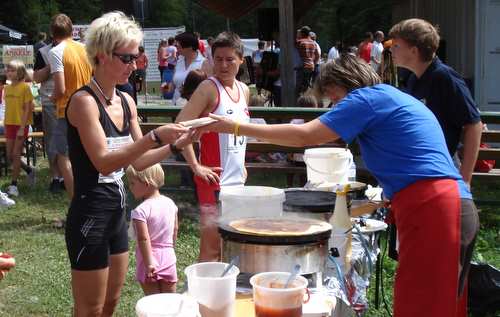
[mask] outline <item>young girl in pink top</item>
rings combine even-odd
[[[136,171],[132,166],[128,167],[126,172],[130,190],[136,199],[143,199],[142,203],[132,211],[132,219],[137,239],[136,256],[136,279],[140,283],[145,295],[174,292],[176,291],[177,274],[176,269],[176,256],[174,250],[178,227],[177,212],[178,208],[172,200],[160,194],[159,189],[164,183],[164,174],[160,165],[156,164],[142,171]]]

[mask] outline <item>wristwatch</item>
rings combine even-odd
[[[175,144],[174,143],[170,143],[172,144],[169,144],[169,147],[172,154],[177,155],[181,153],[182,151],[182,149],[177,148]]]
[[[150,137],[152,141],[156,143],[160,146],[162,146],[162,142],[155,129],[154,129],[152,130],[151,130],[149,134],[150,134]]]

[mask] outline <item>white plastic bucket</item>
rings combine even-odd
[[[239,187],[226,187],[222,188],[219,196],[221,203],[221,218],[225,220],[230,220],[254,217],[277,217],[281,216],[283,209],[283,203],[285,200],[285,194],[283,189],[261,186],[241,186]]]
[[[314,184],[320,184],[325,182],[334,183],[348,183],[349,169],[353,161],[353,157],[350,151],[344,148],[314,148],[312,149],[306,149],[304,155],[304,161],[307,167],[307,178],[309,183]]]
[[[200,311],[202,317],[232,317],[234,314],[234,307],[236,295],[236,280],[240,270],[234,265],[225,276],[221,278],[221,275],[229,264],[218,262],[205,262],[191,265],[186,268],[185,272],[188,282],[188,293],[198,302]]]
[[[179,294],[171,294],[163,293],[161,294],[155,294],[144,297],[139,300],[136,305],[136,313],[138,317],[198,317],[200,316],[198,303],[191,297]]]

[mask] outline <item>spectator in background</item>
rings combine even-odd
[[[0,74],[0,135],[4,135],[4,118],[5,114],[4,95],[4,88],[6,84],[7,77],[3,74]],[[11,206],[15,204],[15,201],[10,198],[9,198],[7,194],[1,191],[0,192],[0,208],[7,207]],[[1,280],[1,275],[0,278]]]
[[[262,60],[263,54],[265,50],[265,41],[260,41],[262,40],[258,41],[258,49],[252,52],[252,62],[255,64],[260,64],[261,60]]]
[[[139,46],[139,55],[136,61],[136,69],[133,74],[134,83],[135,83],[136,92],[141,92],[143,87],[143,83],[145,86],[146,80],[146,72],[148,65],[148,59],[143,46]],[[144,94],[148,93],[147,92],[145,88]]]
[[[258,41],[258,49],[252,52],[252,59],[254,72],[255,80],[256,83],[260,83],[257,86],[257,93],[260,95],[262,87],[262,82],[263,70],[260,66],[263,56],[265,50],[265,46],[266,42],[264,41]]]
[[[54,132],[57,125],[56,106],[51,98],[54,90],[54,82],[52,74],[50,73],[49,56],[49,51],[59,43],[54,41],[51,43],[41,48],[38,52],[35,58],[34,71],[34,81],[41,84],[39,91],[40,99],[42,107],[42,121],[44,136],[44,146],[49,164],[49,169],[52,179],[49,186],[49,191],[52,193],[57,193],[64,189],[64,183],[62,175],[57,164],[55,147],[51,143]]]
[[[7,78],[4,74],[0,74],[0,134],[3,135],[4,133],[4,119],[5,113],[4,94],[4,89],[6,85]]]
[[[384,48],[382,43],[384,39],[384,33],[381,31],[376,31],[375,34],[375,38],[372,44],[372,47],[370,55],[370,64],[376,73],[381,74],[380,67],[380,66],[382,59],[382,55]]]
[[[458,159],[455,161],[465,182],[470,185],[473,171],[478,153],[482,131],[482,125],[478,109],[463,78],[454,70],[443,63],[436,55],[440,38],[438,31],[431,23],[421,19],[409,19],[400,22],[391,28],[390,33],[393,43],[391,49],[395,65],[403,67],[412,71],[407,83],[405,91],[424,103],[436,116],[444,133],[449,153],[454,158],[461,139],[463,144],[463,160],[461,164],[457,164]]]
[[[23,62],[19,60],[12,60],[6,66],[6,72],[7,78],[11,83],[5,87],[5,117],[4,122],[5,126],[6,148],[7,156],[12,165],[11,183],[8,187],[7,194],[18,197],[19,194],[17,182],[21,167],[27,173],[29,185],[34,185],[35,179],[35,170],[24,162],[21,158],[21,153],[29,131],[29,125],[33,123],[33,111],[34,107],[32,91],[29,84],[25,82],[27,75],[27,71]]]
[[[334,45],[333,45],[329,51],[327,58],[328,63],[329,62],[334,60],[340,57],[339,50],[340,46],[340,42],[338,41],[336,41]]]
[[[82,28],[81,28],[78,33],[79,38],[78,39],[79,42],[84,43],[85,43],[85,30]]]
[[[33,47],[34,51],[34,55],[36,56],[40,48],[41,48],[47,45],[47,43],[45,42],[47,38],[47,34],[44,32],[39,32],[37,37],[38,41],[35,43]]]
[[[51,99],[56,105],[57,126],[54,131],[51,143],[55,148],[57,164],[64,179],[64,186],[70,198],[73,194],[73,174],[71,168],[71,164],[68,157],[67,128],[67,124],[65,111],[69,98],[77,89],[90,82],[92,70],[86,54],[85,47],[82,43],[72,40],[72,29],[73,27],[71,19],[65,14],[57,14],[52,18],[51,25],[51,33],[54,40],[59,44],[49,51],[49,57],[50,71],[54,81],[54,88]]]
[[[180,93],[186,77],[190,71],[203,68],[201,67],[205,59],[199,51],[198,52],[199,43],[195,35],[189,32],[185,32],[177,35],[175,38],[179,56],[173,77],[172,82],[167,85],[166,88],[168,92],[174,91],[173,100],[174,105],[177,105],[180,97]]]
[[[319,57],[317,61],[315,61],[314,68],[314,70],[312,78],[312,83],[314,83],[315,79],[319,73],[319,65],[322,63],[321,56],[322,55],[321,48],[317,41],[317,37],[315,32],[310,32],[310,36],[311,40],[315,43],[318,53]]]
[[[174,37],[170,37],[167,43],[168,45],[166,49],[167,66],[169,70],[174,71],[177,63],[178,56],[178,52],[177,48],[175,44],[175,39]]]
[[[382,58],[380,68],[380,73],[382,82],[397,87],[399,86],[397,69],[394,63],[392,56],[391,48],[392,44],[392,40],[388,40],[383,43],[384,49],[382,53]]]
[[[310,34],[311,30],[308,26],[302,26],[297,32],[297,37],[296,46],[300,57],[302,61],[302,65],[297,69],[296,76],[296,95],[297,97],[304,92],[310,87],[315,65],[319,60],[320,56],[315,42],[310,38]]]
[[[359,44],[358,49],[358,56],[363,59],[366,63],[370,63],[371,57],[371,51],[372,47],[373,35],[371,32],[366,32],[363,41]]]
[[[167,55],[166,59],[167,63],[167,67],[164,71],[161,80],[161,85],[163,92],[163,97],[166,99],[173,99],[174,91],[169,92],[163,89],[163,87],[167,87],[171,83],[173,78],[178,57],[178,51],[175,45],[175,40],[172,36],[168,40],[168,45],[166,49],[166,53]]]
[[[196,36],[198,43],[198,49],[204,58],[205,56],[206,58],[206,49],[204,43],[201,39],[201,36],[199,32],[196,32],[192,33]]]
[[[354,46],[348,46],[346,50],[346,54],[357,56],[359,57],[358,54],[358,47]]]
[[[160,73],[160,80],[162,81],[164,76],[163,75],[164,71],[166,70],[168,65],[167,56],[168,56],[167,51],[167,43],[168,43],[166,39],[162,39],[159,43],[159,45],[157,51],[157,55],[158,69]]]
[[[214,40],[215,39],[211,36],[207,38],[207,41],[208,47],[206,51],[206,58],[210,66],[213,68],[213,60],[212,49],[212,45]]]

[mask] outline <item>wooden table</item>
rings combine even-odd
[[[249,295],[245,295],[237,294],[236,299],[235,312],[234,316],[237,317],[255,317],[255,309],[253,299],[251,294]]]

